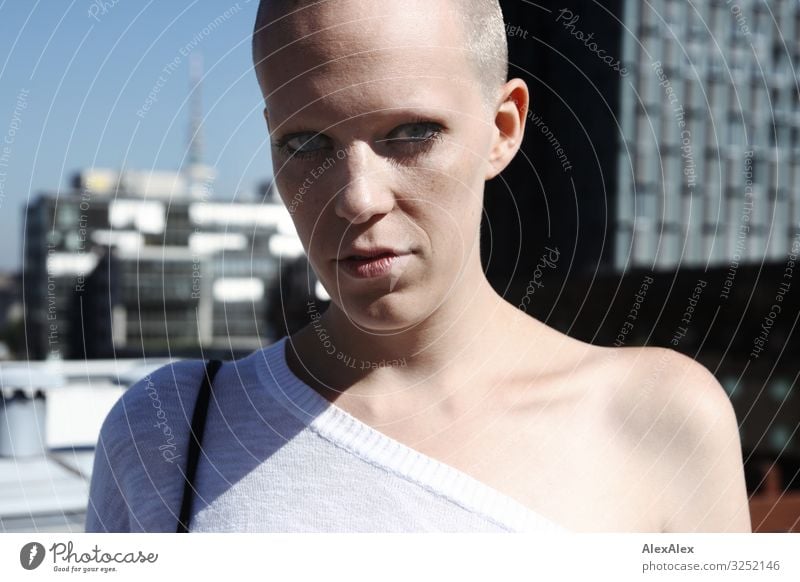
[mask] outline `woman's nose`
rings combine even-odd
[[[373,216],[387,214],[394,208],[395,200],[389,184],[389,175],[384,161],[367,143],[359,142],[347,149],[344,159],[341,163],[346,169],[343,174],[344,183],[336,195],[335,211],[338,216],[354,224],[360,224],[369,221]]]

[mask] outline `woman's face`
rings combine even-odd
[[[314,270],[335,304],[359,327],[376,330],[403,329],[422,320],[455,295],[468,296],[482,276],[478,246],[484,183],[490,170],[488,155],[495,130],[491,114],[485,107],[473,67],[462,48],[461,31],[454,21],[412,9],[413,4],[357,3],[336,3],[336,10],[315,8],[314,16],[291,17],[271,36],[264,73],[267,80],[266,113],[272,146],[272,160],[279,192],[291,215]],[[393,253],[382,259],[364,260],[354,258],[386,249]]]

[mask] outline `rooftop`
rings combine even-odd
[[[102,423],[111,408],[127,387],[157,368],[174,360],[168,359],[139,360],[55,361],[45,362],[0,362],[0,386],[4,399],[0,409],[0,428],[7,435],[0,435],[0,532],[83,532],[94,456],[94,450]],[[12,409],[12,403],[26,402],[19,399],[23,394],[29,405],[38,390],[45,396],[44,442],[37,442],[38,431],[31,427],[29,410]]]

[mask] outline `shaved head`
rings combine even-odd
[[[508,79],[508,46],[502,12],[498,0],[437,0],[431,5],[444,4],[459,18],[464,42],[463,47],[473,65],[476,81],[480,87],[485,103],[489,106],[494,106],[498,90]],[[263,63],[269,55],[268,46],[274,51],[280,48],[268,43],[276,28],[297,23],[298,18],[314,18],[313,14],[323,8],[335,8],[336,0],[260,0],[252,41],[253,59],[259,84],[263,94],[267,95]],[[309,34],[317,31],[304,28],[300,33]]]

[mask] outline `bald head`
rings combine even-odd
[[[474,78],[486,104],[493,107],[499,88],[506,82],[508,75],[508,47],[503,17],[498,0],[435,0],[446,4],[457,17],[461,26],[464,49],[473,66]],[[295,24],[302,19],[313,19],[314,12],[323,7],[336,9],[336,0],[260,0],[252,41],[253,59],[259,84],[266,97],[266,82],[263,64],[269,53],[281,47],[268,44],[269,39],[279,27]],[[305,30],[306,34],[313,31]]]

